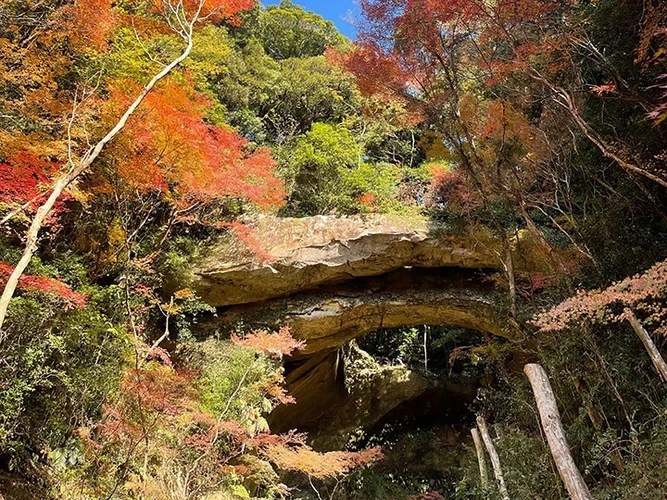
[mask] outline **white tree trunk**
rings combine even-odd
[[[193,47],[193,33],[194,25],[197,21],[203,4],[203,0],[201,0],[198,11],[190,22],[182,24],[182,28],[179,34],[186,40],[187,45],[182,53],[152,78],[110,131],[75,164],[70,164],[70,170],[58,179],[53,185],[49,197],[38,209],[25,236],[25,247],[21,258],[8,279],[0,299],[0,344],[4,341],[5,337],[2,329],[9,304],[14,294],[20,278],[27,267],[37,249],[38,237],[44,222],[56,202],[66,188],[70,184],[86,171],[100,154],[106,145],[122,131],[129,119],[157,83],[165,77],[188,57]]]
[[[569,494],[573,500],[592,500],[591,495],[573,459],[568,445],[554,394],[547,375],[543,368],[538,364],[527,364],[524,368],[525,373],[530,381],[535,397],[542,424],[550,449],[558,470]]]
[[[502,471],[499,457],[489,433],[485,420],[481,415],[477,415],[477,424],[483,440],[490,457],[495,477],[497,481],[500,494],[503,500],[510,500],[510,499]]]
[[[486,462],[484,454],[484,448],[481,437],[477,428],[472,428],[471,432],[475,447],[477,455],[480,472],[480,484],[483,489],[487,488],[488,484],[488,479]]]
[[[644,345],[656,369],[661,376],[663,382],[667,382],[667,364],[649,334],[640,322],[632,310],[626,307],[625,312],[632,327]]]

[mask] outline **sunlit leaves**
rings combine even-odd
[[[658,263],[645,272],[626,279],[616,283],[604,290],[582,291],[553,308],[536,316],[534,323],[543,331],[556,331],[564,329],[583,321],[605,324],[621,321],[626,319],[624,308],[629,307],[648,316],[646,324],[654,324],[660,333],[667,334],[667,308],[665,304],[667,297],[667,260]]]
[[[281,205],[284,195],[282,184],[273,174],[274,163],[268,151],[262,148],[250,153],[246,151],[247,141],[230,130],[207,124],[204,117],[212,102],[205,96],[172,80],[159,89],[149,94],[138,114],[128,125],[121,138],[111,146],[111,153],[118,158],[118,171],[125,180],[140,189],[170,193],[175,201],[188,204],[200,200],[206,201],[231,197],[245,199],[264,207]],[[109,105],[116,113],[125,108],[140,89],[133,81],[115,81],[110,85],[111,97]]]
[[[284,0],[277,6],[272,4],[260,15],[258,23],[258,35],[267,53],[276,60],[317,56],[322,55],[328,47],[339,45],[343,43],[343,38],[336,29],[333,22],[325,20],[319,15],[305,10],[289,1]]]
[[[252,332],[242,338],[235,335],[232,336],[232,340],[235,344],[253,348],[267,354],[272,357],[280,359],[285,356],[291,355],[293,351],[305,349],[306,342],[295,340],[291,335],[288,327],[283,327],[276,333],[271,333],[262,330]]]
[[[339,452],[317,453],[306,445],[288,446],[279,446],[273,445],[267,447],[263,454],[279,468],[285,470],[298,471],[317,479],[322,479],[339,477],[358,467],[368,466],[384,458],[379,448],[373,448],[363,452]]]

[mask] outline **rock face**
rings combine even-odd
[[[329,450],[342,449],[356,430],[370,427],[402,403],[420,396],[429,388],[429,381],[423,377],[403,366],[385,366],[378,364],[369,354],[358,348],[353,341],[345,354],[345,383],[347,396],[342,403],[330,409],[310,432],[312,444],[319,449]]]
[[[343,448],[353,432],[360,428],[368,428],[403,402],[418,397],[429,388],[429,381],[404,366],[381,366],[353,342],[344,352],[338,350],[318,359],[313,358],[296,369],[291,371],[287,378],[290,391],[297,401],[296,406],[283,406],[276,409],[271,416],[270,423],[273,431],[283,432],[296,427],[310,430],[313,445],[322,450],[333,450]],[[310,398],[312,394],[319,394],[317,403]]]
[[[295,356],[301,357],[324,351],[341,347],[351,340],[378,329],[417,325],[448,325],[473,329],[510,338],[511,333],[498,313],[493,295],[490,290],[458,288],[443,283],[440,288],[425,286],[419,289],[398,290],[353,294],[348,291],[330,292],[295,296],[263,303],[231,308],[217,317],[200,323],[200,328],[221,333],[234,330],[235,325],[241,324],[248,329],[275,329],[281,325],[288,325],[294,337],[306,341],[306,347]]]
[[[341,445],[354,428],[370,427],[403,402],[421,396],[428,387],[427,381],[402,367],[381,367],[374,365],[364,372],[368,378],[352,387],[346,374],[344,351],[349,342],[373,330],[413,325],[452,325],[508,337],[512,336],[489,275],[501,268],[499,243],[486,233],[471,233],[457,236],[433,234],[424,220],[374,216],[345,218],[319,217],[300,219],[261,218],[254,227],[253,241],[228,238],[208,248],[193,266],[191,286],[209,304],[218,307],[218,314],[199,323],[200,334],[216,332],[223,334],[241,325],[246,329],[273,329],[287,324],[296,338],[307,341],[306,348],[292,357],[285,367],[288,389],[298,404],[277,408],[270,419],[274,430],[293,428],[318,428],[319,422],[326,422],[329,439],[319,440],[323,448]],[[543,270],[529,257],[539,253],[524,231],[512,243],[516,270]],[[246,244],[250,242],[257,252],[249,253]]]
[[[486,234],[470,234],[464,237],[437,237],[431,234],[424,219],[406,220],[384,216],[339,218],[320,216],[301,219],[260,218],[253,231],[253,237],[265,259],[264,263],[244,250],[237,240],[226,239],[207,249],[192,271],[193,277],[192,287],[208,303],[215,306],[224,306],[257,302],[345,282],[356,278],[381,275],[407,266],[429,268],[448,267],[471,268],[496,268],[500,266],[494,246],[498,245]]]

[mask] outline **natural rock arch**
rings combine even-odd
[[[273,329],[287,324],[295,337],[306,341],[307,346],[288,362],[286,376],[289,390],[298,404],[278,408],[270,419],[278,430],[308,426],[326,414],[330,420],[336,420],[333,410],[349,415],[356,403],[343,385],[341,348],[352,340],[378,329],[417,325],[444,325],[462,327],[511,338],[515,332],[508,323],[502,295],[495,290],[490,276],[501,268],[498,244],[487,232],[469,232],[463,235],[434,235],[425,222],[390,217],[342,218],[320,216],[302,219],[260,219],[255,228],[254,237],[264,260],[249,252],[235,239],[227,239],[210,246],[193,266],[191,285],[205,301],[218,308],[218,314],[199,322],[200,334],[214,333],[223,334],[242,324],[245,329]],[[404,369],[380,370],[377,383],[369,385],[371,397],[377,399],[383,394],[392,394],[384,401],[376,401],[374,410],[365,413],[370,426],[403,401],[419,396],[429,385]],[[513,255],[518,270],[544,270],[529,259],[536,246],[524,236],[513,241]]]

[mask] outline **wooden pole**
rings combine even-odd
[[[502,471],[499,457],[489,433],[485,420],[482,415],[477,415],[477,424],[483,440],[490,457],[495,476],[498,483],[499,490],[502,500],[510,500],[510,498],[507,490]]]
[[[527,364],[524,368],[524,372],[530,381],[535,397],[543,428],[553,457],[561,477],[570,496],[574,500],[592,500],[591,495],[573,459],[568,445],[554,394],[547,375],[543,368],[538,364]]]
[[[486,462],[484,454],[484,446],[479,432],[477,428],[472,428],[471,431],[472,436],[476,450],[480,472],[480,483],[482,488],[486,489],[488,485],[488,478],[487,471]]]
[[[625,313],[634,330],[644,345],[656,369],[661,376],[663,382],[667,382],[667,364],[649,334],[640,322],[632,310],[626,307]]]

